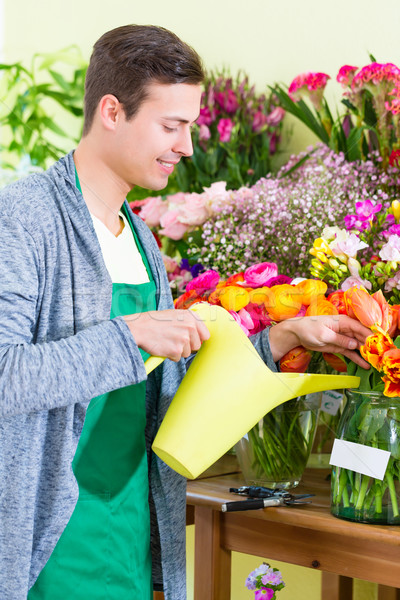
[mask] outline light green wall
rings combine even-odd
[[[234,71],[241,69],[246,70],[261,91],[269,83],[277,81],[288,83],[300,72],[311,70],[327,72],[334,79],[340,66],[347,64],[362,66],[368,62],[368,52],[372,52],[378,60],[400,63],[400,4],[398,0],[336,0],[330,3],[312,0],[278,2],[269,0],[205,0],[198,2],[191,0],[116,0],[112,2],[97,0],[36,0],[32,3],[25,0],[3,0],[5,15],[4,57],[7,61],[28,58],[36,51],[52,51],[76,42],[88,58],[94,41],[106,30],[127,23],[157,24],[171,29],[196,48],[203,58],[207,67],[227,65]],[[298,151],[314,139],[297,125],[290,150]],[[328,83],[328,98],[340,97],[340,87],[334,80]]]
[[[114,27],[128,23],[157,24],[171,29],[196,48],[208,68],[228,66],[234,71],[245,70],[260,91],[268,84],[278,81],[289,83],[295,75],[306,70],[325,71],[334,78],[341,65],[348,64],[362,66],[368,62],[368,52],[372,52],[378,61],[400,63],[400,0],[336,0],[330,3],[312,0],[278,2],[269,0],[203,0],[197,3],[190,0],[116,0],[112,2],[97,0],[34,0],[3,0],[4,22],[3,56],[5,61],[24,60],[29,61],[34,52],[51,52],[76,43],[88,59],[93,44],[102,33]],[[285,580],[292,582],[280,597],[314,600],[318,598],[319,574],[308,570],[282,565]],[[233,600],[251,598],[251,594],[243,590],[243,577],[259,564],[258,558],[234,556]],[[297,152],[314,140],[297,123],[289,150]],[[361,600],[372,600],[375,596],[375,586],[357,583]],[[332,80],[328,85],[328,100],[340,97],[340,87]],[[189,565],[192,564],[192,549],[189,556]]]

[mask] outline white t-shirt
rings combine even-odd
[[[144,263],[128,221],[124,214],[120,211],[119,215],[124,220],[124,228],[120,234],[116,236],[105,226],[103,222],[92,214],[91,215],[93,223],[100,245],[106,267],[113,283],[141,284],[149,282],[149,277]]]

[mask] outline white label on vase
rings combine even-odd
[[[343,397],[343,393],[333,390],[324,391],[322,397],[321,406],[321,410],[331,415],[335,416],[339,410]]]
[[[339,467],[344,468],[372,477],[376,479],[383,480],[391,453],[392,452],[339,439],[335,439],[330,459],[330,464]]]

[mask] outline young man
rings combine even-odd
[[[151,232],[129,209],[124,197],[134,185],[162,190],[179,159],[192,153],[190,130],[199,113],[203,69],[198,55],[171,32],[152,26],[125,26],[106,33],[96,42],[86,78],[84,131],[79,147],[42,174],[35,174],[4,189],[0,195],[0,598],[4,600],[69,599],[150,600],[153,590],[164,590],[166,600],[185,600],[185,481],[150,452],[150,445],[185,372],[185,359],[210,336],[204,324],[190,311],[174,311],[162,260]],[[265,331],[252,341],[271,370],[286,351],[300,344],[313,349],[339,351],[365,363],[353,352],[369,331],[352,319],[328,317],[287,322],[273,328]],[[146,379],[144,361],[150,355],[164,356],[168,359]]]

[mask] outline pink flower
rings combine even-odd
[[[200,114],[196,122],[199,126],[204,125],[209,126],[213,121],[213,115],[209,107],[202,107],[200,110]]]
[[[222,108],[229,114],[235,113],[239,106],[235,93],[231,88],[223,92],[216,92],[215,97],[217,104]]]
[[[199,139],[205,141],[206,141],[211,138],[211,133],[209,127],[205,124],[201,124],[199,130]]]
[[[330,245],[334,255],[344,254],[350,257],[355,257],[358,251],[368,247],[366,243],[361,241],[359,237],[355,233],[350,233],[344,238],[336,238]]]
[[[180,269],[178,264],[175,260],[170,257],[166,255],[162,255],[164,266],[168,274],[170,274],[179,273]]]
[[[356,205],[356,215],[362,220],[366,220],[373,219],[375,213],[379,212],[382,208],[382,204],[375,205],[371,200],[364,200],[366,201],[356,202],[355,207]]]
[[[157,196],[155,197],[149,197],[146,202],[141,208],[139,215],[145,222],[149,227],[158,227],[160,224],[161,217],[165,214],[168,209],[168,203],[162,200],[161,196]]]
[[[197,291],[201,294],[209,290],[214,290],[219,282],[220,276],[215,270],[209,269],[188,283],[186,290],[188,291],[193,289]]]
[[[255,114],[253,119],[252,130],[257,133],[257,132],[261,131],[266,124],[267,122],[267,117],[263,112],[259,110]]]
[[[274,594],[274,590],[270,588],[263,588],[263,589],[255,591],[255,599],[253,600],[271,600],[272,597],[273,599]]]
[[[159,230],[159,234],[164,235],[174,240],[182,239],[189,227],[187,224],[180,222],[181,210],[170,210],[161,217],[160,224],[162,228]]]
[[[278,276],[278,268],[275,263],[263,262],[250,267],[245,270],[244,275],[245,285],[249,287],[255,288],[265,286],[270,279]]]
[[[229,142],[231,137],[231,133],[233,128],[233,122],[229,118],[227,119],[223,118],[218,122],[217,129],[218,130],[220,137],[220,142]]]
[[[285,115],[285,113],[284,109],[278,106],[279,107],[275,107],[273,111],[267,116],[267,121],[268,125],[275,127],[276,126],[281,122]]]
[[[309,72],[299,75],[294,79],[289,87],[288,94],[294,102],[297,102],[307,95],[317,111],[321,108],[324,89],[330,76],[324,73],[314,72]]]
[[[351,288],[356,288],[358,289],[363,287],[368,290],[372,290],[372,285],[370,281],[364,280],[357,276],[351,276],[344,280],[341,285],[341,289],[342,291],[346,291]]]
[[[390,235],[387,243],[383,246],[379,252],[379,255],[382,260],[390,262],[391,261],[400,262],[400,236],[396,235]]]
[[[233,311],[234,310],[230,310],[228,311],[241,328],[244,333],[245,333],[247,337],[250,335],[249,329],[246,326],[244,321],[237,312]]]
[[[206,207],[206,194],[201,194],[193,193],[186,195],[185,205],[181,208],[180,213],[179,221],[189,226],[193,227],[202,225],[209,217],[209,213]]]
[[[343,87],[347,87],[350,86],[353,80],[356,71],[357,71],[358,67],[351,66],[347,65],[343,65],[340,69],[336,79]]]
[[[173,206],[184,204],[186,202],[186,198],[187,194],[183,192],[179,192],[170,195],[169,194],[167,198],[168,202],[168,207],[169,211]]]

